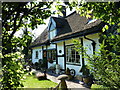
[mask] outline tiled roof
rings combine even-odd
[[[83,28],[72,32],[67,33],[57,36],[52,39],[52,42],[66,39],[80,36],[88,35],[88,34],[97,32],[101,31],[101,30],[104,25],[104,23],[99,20],[98,20],[94,22],[89,24],[84,25],[84,27],[81,27]]]
[[[57,31],[57,36],[53,38],[54,39],[50,41],[55,41],[62,40],[68,38],[72,38],[74,36],[80,36],[88,34],[95,32],[97,32],[101,30],[104,24],[99,20],[97,20],[93,22],[88,24],[88,19],[84,17],[81,16],[75,12],[73,12],[73,13],[65,18],[59,17],[60,18],[56,17],[50,17],[53,18],[56,23],[56,27],[58,32]],[[49,42],[48,31],[46,28],[40,36],[38,36],[38,37],[32,44],[31,46],[36,46],[41,45],[46,43],[47,44]]]
[[[37,46],[40,45],[47,43],[48,43],[49,39],[48,40],[49,36],[48,38],[48,32],[47,28],[34,40],[35,41],[31,43],[31,47]]]

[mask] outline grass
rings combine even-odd
[[[22,88],[49,88],[54,87],[58,84],[56,83],[55,83],[49,80],[40,80],[40,81],[36,78],[33,76],[30,75],[26,76],[26,78],[23,83],[24,87]]]
[[[92,84],[91,89],[92,90],[110,90],[110,88],[109,87],[105,87],[102,85]]]

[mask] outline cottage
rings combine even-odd
[[[82,44],[83,46],[87,47],[87,53],[90,54],[94,54],[93,52],[98,50],[99,48],[99,40],[98,42],[99,37],[99,33],[100,33],[102,28],[104,25],[104,23],[99,20],[89,20],[86,18],[81,16],[75,12],[73,12],[73,13],[65,17],[50,17],[49,23],[48,26],[38,38],[33,42],[31,46],[32,50],[32,62],[34,63],[40,61],[38,60],[42,60],[46,62],[45,66],[46,68],[50,68],[53,65],[60,65],[61,68],[66,70],[67,66],[70,69],[74,69],[76,73],[76,75],[81,73],[80,71],[83,65],[88,63],[84,61],[84,59],[82,55],[79,55],[79,53],[73,49],[73,44],[74,46],[73,39],[75,39],[79,40]],[[48,60],[53,60],[53,62],[48,62]],[[57,73],[60,71],[56,70]]]

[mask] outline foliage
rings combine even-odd
[[[3,18],[2,22],[3,32],[2,43],[4,48],[3,49],[3,54],[10,53],[11,51],[12,48],[13,50],[11,39],[15,36],[13,35],[17,32],[16,31],[20,30],[20,28],[24,27],[28,27],[32,29],[32,30],[36,28],[38,24],[42,24],[44,23],[43,20],[44,19],[48,18],[51,14],[50,10],[47,8],[49,8],[51,3],[43,2],[29,2],[31,3],[25,2],[18,3],[14,2],[15,3],[11,2],[3,2],[2,7],[2,13],[3,11],[2,20]]]
[[[28,59],[30,59],[32,57],[30,56],[30,50],[29,47],[32,41],[32,36],[31,33],[28,31],[27,27],[26,27],[22,36],[20,39],[23,42],[21,46],[23,46],[24,49],[22,51],[23,54],[25,54],[25,57],[24,57],[25,61],[28,61]],[[23,43],[25,43],[23,44]]]
[[[87,54],[85,49],[84,48],[79,42],[80,41],[74,40],[75,46],[76,49],[74,50],[81,51],[82,49],[85,58],[87,58],[88,64],[86,65],[88,65],[91,72],[91,74],[93,74],[95,78],[96,79],[102,82],[101,83],[101,84],[107,86],[107,87],[116,88],[120,88],[120,78],[119,80],[120,76],[119,77],[120,69],[120,36],[118,35],[114,35],[110,33],[111,34],[106,34],[109,36],[104,35],[104,38],[100,46],[100,52],[96,52],[96,54],[92,55],[91,56]]]
[[[105,22],[113,25],[114,24],[118,23],[120,20],[120,18],[117,16],[120,16],[120,3],[118,2],[114,2],[114,0],[111,2],[87,2],[84,0],[79,0],[81,1],[75,0],[73,0],[70,2],[65,3],[72,9],[74,7],[76,7],[76,9],[81,16],[85,16],[89,18],[101,19],[101,20]],[[93,17],[90,16],[92,15]]]
[[[99,90],[97,89],[101,90],[100,89],[104,90],[108,89],[106,90],[112,90],[108,87],[104,87],[103,85],[92,84],[91,89],[92,90]]]
[[[119,77],[120,69],[120,34],[120,18],[117,16],[120,16],[120,2],[113,2],[115,1],[109,2],[85,2],[85,0],[82,0],[79,2],[76,0],[73,1],[65,3],[72,9],[74,7],[76,7],[76,9],[81,16],[85,16],[90,19],[99,19],[105,22],[106,22],[106,24],[104,28],[102,29],[103,33],[101,34],[99,42],[101,43],[100,48],[100,52],[96,52],[96,54],[91,56],[90,56],[87,54],[85,49],[81,45],[78,41],[74,42],[78,45],[76,50],[83,52],[79,54],[83,54],[87,59],[89,63],[89,66],[92,72],[96,79],[100,80],[103,85],[114,88],[120,88],[120,75]]]
[[[5,55],[6,65],[3,66],[3,73],[4,77],[2,77],[2,87],[5,88],[10,88],[8,89],[16,88],[20,86],[23,86],[21,81],[18,81],[22,79],[24,73],[22,63],[21,63],[24,56],[23,54],[22,56],[20,52],[15,52],[17,53],[12,53]]]
[[[25,59],[27,56],[29,47],[31,40],[32,39],[30,33],[29,35],[29,31],[24,29],[24,27],[31,28],[32,30],[38,27],[36,26],[44,23],[43,20],[47,18],[51,15],[50,7],[51,3],[43,2],[18,2],[20,3],[14,2],[3,2],[2,5],[2,31],[3,29],[2,36],[2,56],[3,54],[2,64],[4,68],[3,69],[3,77],[2,81],[3,83],[3,87],[1,88],[7,88],[11,89],[11,88],[15,87],[15,88],[22,85],[21,83],[22,73],[24,72],[21,65],[19,61],[21,60],[18,60],[21,54],[13,54],[18,51],[22,51],[23,52],[20,52],[25,54]],[[21,30],[22,30],[23,28],[24,32],[22,36],[23,37],[18,37],[14,36],[17,31]]]

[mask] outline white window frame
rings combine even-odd
[[[54,60],[52,61],[56,61],[56,50],[54,49],[50,50],[48,50],[47,53],[47,58],[53,59]],[[53,57],[53,52],[54,50],[54,54],[55,54]],[[52,58],[54,57],[55,59]]]
[[[67,64],[77,64],[77,65],[80,65],[81,64],[81,61],[80,61],[80,55],[79,54],[78,51],[75,50],[75,49],[73,49],[74,48],[74,45],[68,45],[66,46],[66,62]],[[72,50],[74,50],[75,54],[72,54]],[[77,58],[77,55],[79,56],[79,58]],[[73,56],[76,56],[73,58]],[[79,62],[76,61],[79,60]],[[72,61],[73,59],[74,61]],[[77,54],[77,55],[76,54]]]

